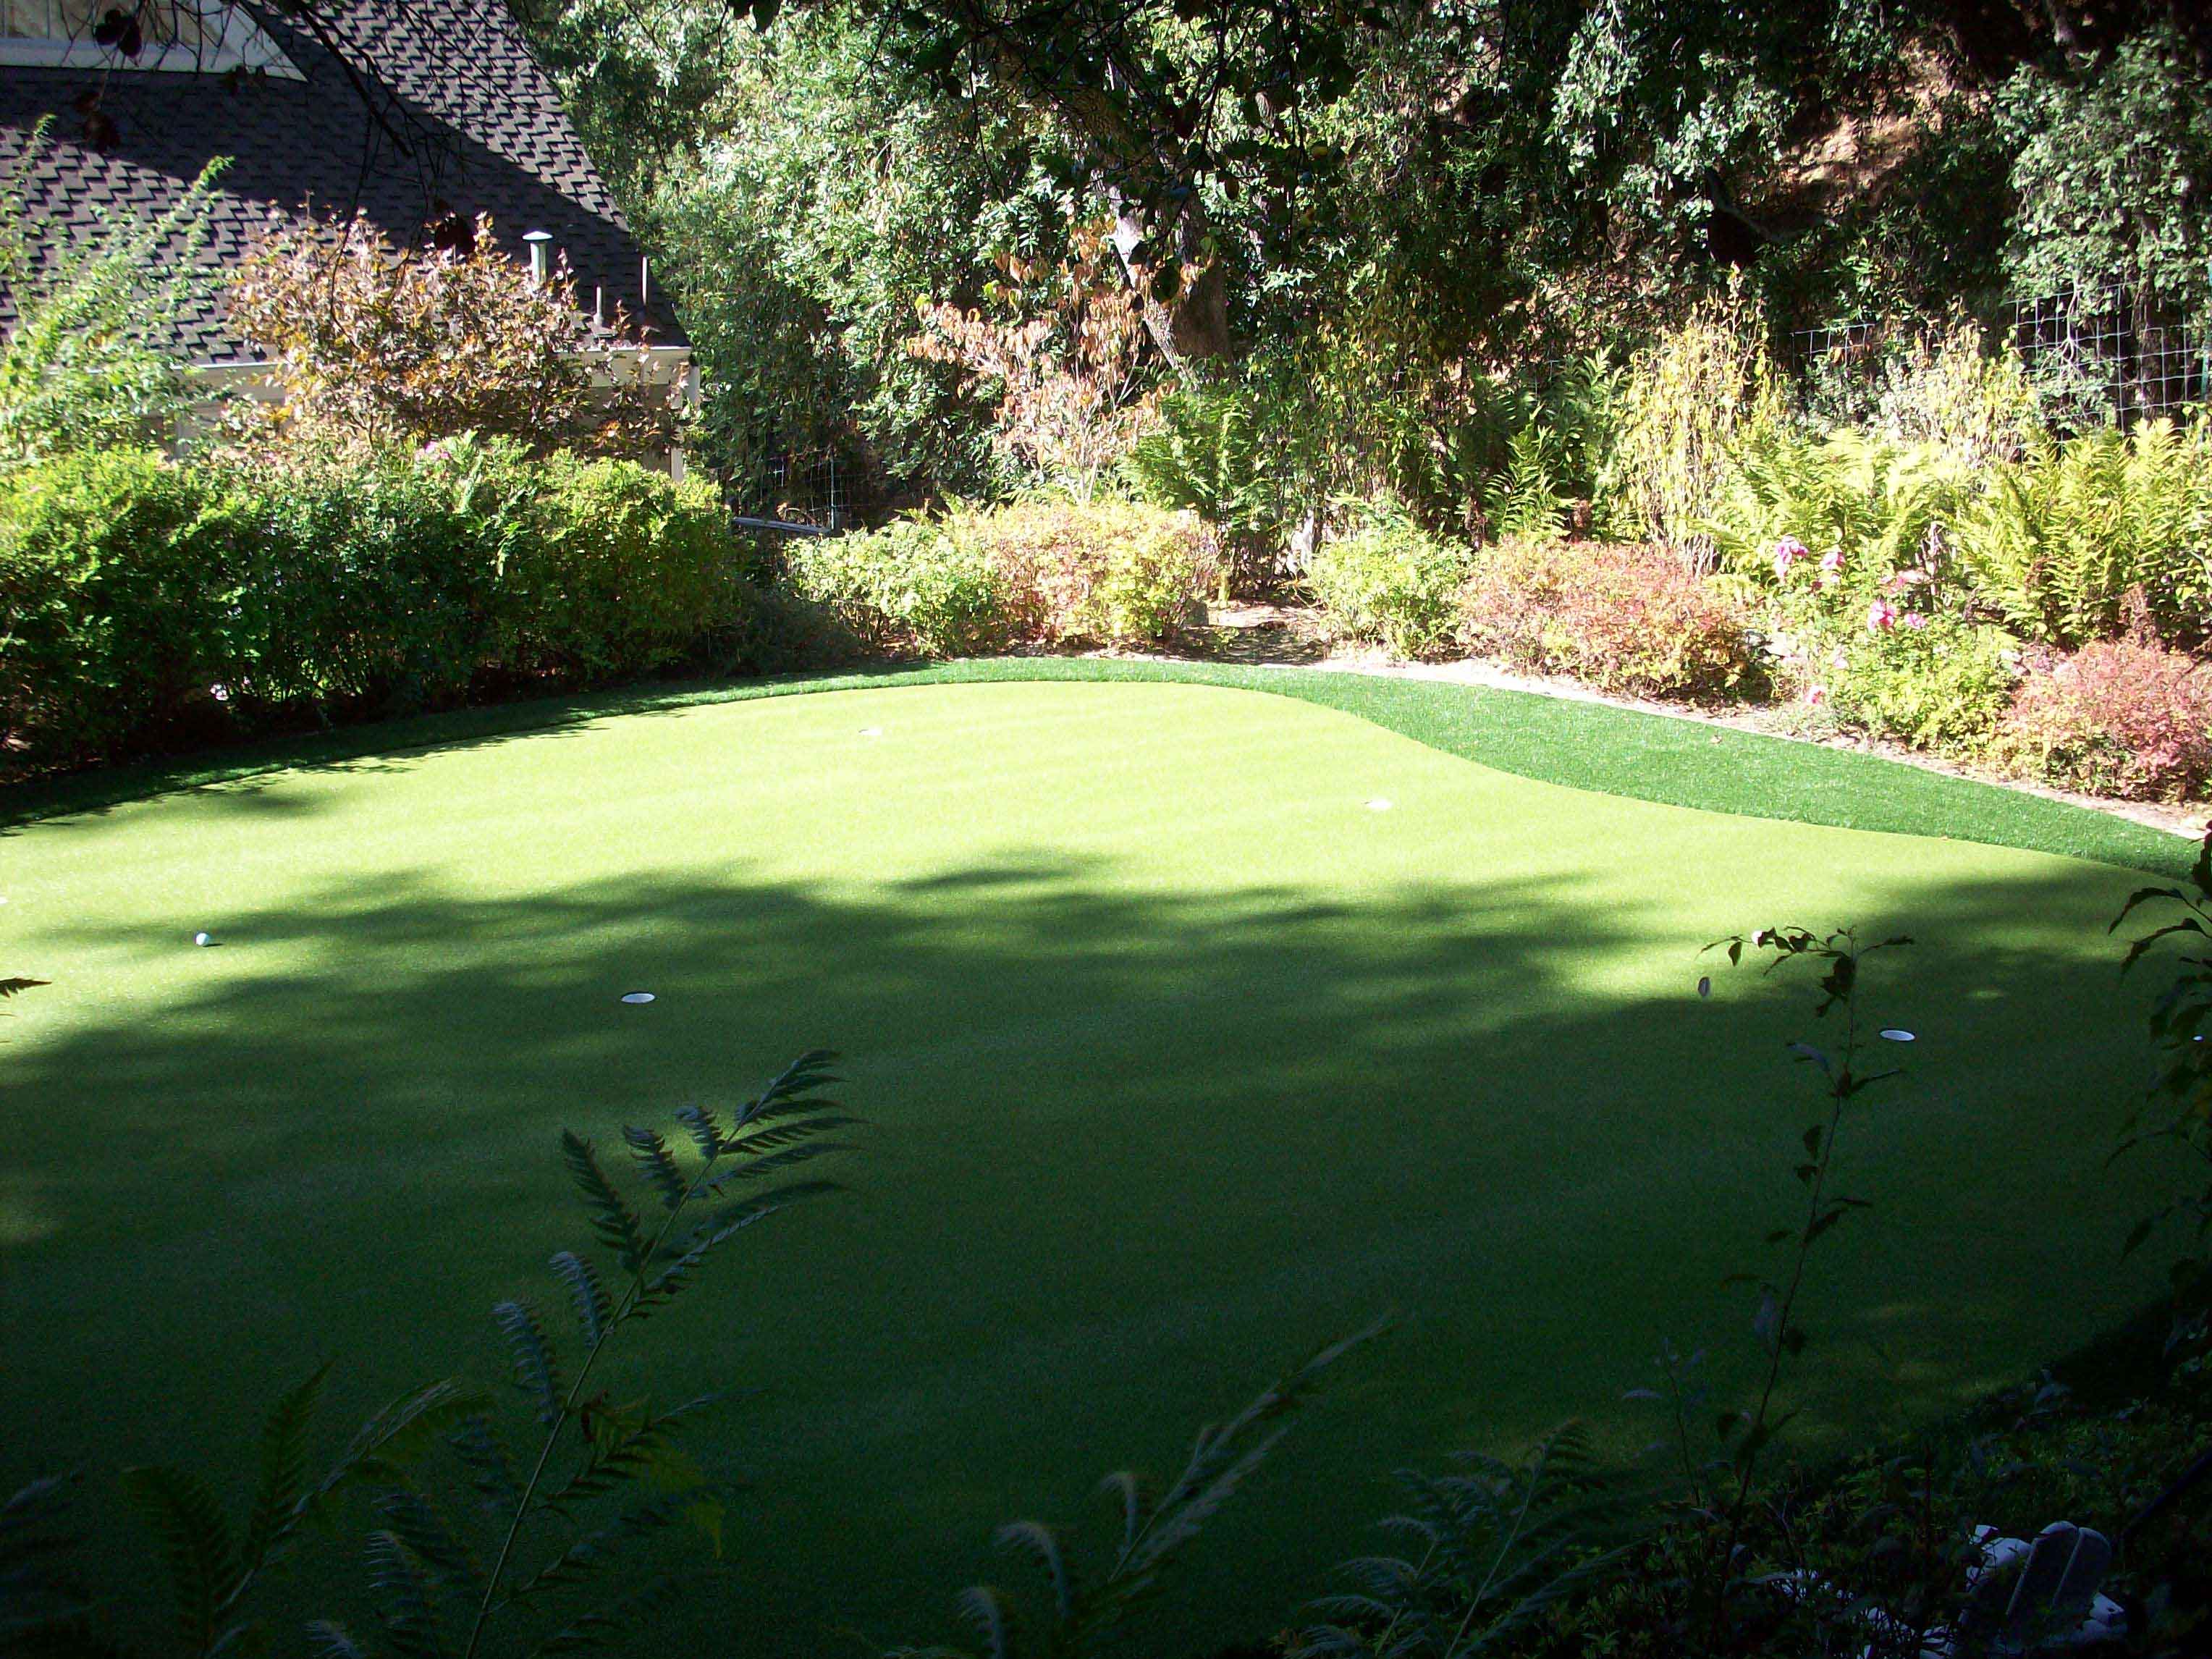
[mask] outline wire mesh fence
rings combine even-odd
[[[840,453],[831,451],[802,454],[774,454],[749,478],[735,482],[728,490],[729,501],[740,522],[750,527],[799,535],[838,533],[879,524],[896,503],[887,497],[880,470],[856,463]]]
[[[2212,372],[2212,333],[2202,323],[2156,307],[2125,289],[2114,288],[2019,301],[2011,307],[2011,342],[2039,389],[2065,409],[2128,427],[2142,419],[2176,414],[2205,402]]]
[[[2009,302],[1993,331],[2018,356],[2045,410],[2062,425],[2130,427],[2147,418],[2178,416],[2212,402],[2212,326],[2120,287],[2074,291]],[[1886,319],[1856,319],[1825,327],[1795,331],[1790,337],[1791,357],[1801,374],[1838,408],[1856,412],[1873,398],[1886,367],[1910,337],[1910,331]]]

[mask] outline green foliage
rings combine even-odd
[[[1299,1630],[1287,1646],[1292,1659],[1444,1659],[1512,1648],[1551,1609],[1570,1595],[1587,1592],[1618,1568],[1623,1551],[1602,1541],[1620,1527],[1623,1497],[1617,1477],[1597,1461],[1586,1431],[1571,1423],[1547,1437],[1519,1466],[1473,1453],[1462,1455],[1459,1470],[1447,1475],[1400,1474],[1411,1506],[1379,1524],[1407,1544],[1408,1554],[1360,1557],[1337,1570],[1356,1587],[1313,1603],[1320,1621]]]
[[[532,464],[512,447],[459,441],[414,455],[368,451],[179,465],[143,451],[82,452],[0,475],[0,721],[29,765],[62,764],[164,742],[198,740],[301,715],[358,716],[459,701],[502,683],[586,684],[683,663],[726,667],[755,648],[757,557],[703,480],[675,483],[629,464],[556,456]]]
[[[791,581],[804,598],[825,606],[873,649],[950,656],[988,654],[1018,646],[1156,644],[1190,618],[1212,579],[1217,557],[1212,538],[1192,514],[1115,501],[1040,494],[993,508],[957,506],[938,520],[904,519],[873,532],[799,542],[787,555]]]
[[[1457,596],[1469,570],[1469,554],[1423,532],[1400,515],[1382,513],[1366,526],[1321,544],[1307,559],[1304,582],[1334,630],[1346,639],[1380,645],[1395,655],[1413,659],[1436,653],[1449,642],[1455,624]]]
[[[1460,640],[1475,650],[1500,657],[1516,668],[1572,674],[1602,690],[1633,696],[1723,696],[1745,689],[1754,680],[1759,657],[1743,606],[1679,556],[1662,549],[1508,539],[1479,553],[1458,601]]]
[[[1764,347],[1758,319],[1741,305],[1718,303],[1700,307],[1632,360],[1619,401],[1618,428],[1603,489],[1606,521],[1624,533],[1682,547],[1707,534],[1717,518],[1740,453],[1770,437],[1784,416],[1778,374]]]
[[[2035,295],[2119,284],[2197,312],[2212,301],[2212,211],[2203,182],[2212,174],[2212,106],[2204,97],[2204,64],[2172,24],[2151,26],[2080,64],[2023,66],[2005,89],[2002,118],[2016,150],[2010,182],[2018,199],[2011,251],[2020,288]]]
[[[988,654],[1006,649],[1018,635],[1014,597],[1005,577],[993,567],[985,550],[973,540],[955,540],[935,521],[909,517],[870,532],[798,541],[787,552],[788,576],[799,595],[831,611],[873,649],[937,655]]]
[[[1058,1530],[1034,1519],[1011,1522],[998,1529],[999,1546],[1034,1563],[1045,1580],[1046,1604],[1025,1622],[1004,1592],[988,1585],[971,1586],[958,1598],[959,1611],[980,1639],[975,1651],[944,1646],[894,1648],[885,1659],[1076,1659],[1105,1651],[1129,1614],[1157,1595],[1164,1578],[1216,1513],[1252,1478],[1290,1428],[1289,1419],[1316,1393],[1328,1368],[1387,1329],[1387,1322],[1379,1322],[1311,1355],[1292,1372],[1267,1388],[1232,1419],[1201,1428],[1182,1472],[1163,1489],[1133,1470],[1108,1475],[1100,1488],[1114,1503],[1118,1529],[1103,1566],[1094,1576],[1083,1572]]]
[[[48,153],[44,125],[33,132],[0,187],[0,287],[15,313],[0,353],[0,465],[84,449],[159,441],[190,409],[195,397],[171,339],[182,319],[213,304],[210,281],[197,259],[208,235],[210,198],[225,162],[210,163],[167,210],[149,219],[106,204],[93,204],[89,228],[66,227],[27,211],[27,191]]]
[[[1816,438],[1772,425],[1749,435],[1731,453],[1731,463],[1705,523],[1725,567],[1742,577],[1764,580],[1772,574],[1777,547],[1787,538],[1815,553],[1841,551],[1853,597],[1861,593],[1861,576],[1913,566],[1943,544],[1941,533],[1956,521],[1977,485],[1965,466],[1932,445],[1906,446],[1883,436],[1844,428]]]
[[[2017,678],[2015,641],[2000,629],[1938,615],[1920,626],[1856,630],[1833,648],[1832,664],[1823,680],[1834,713],[1874,733],[1923,750],[1972,754],[1985,746],[2010,708]]]
[[[2150,624],[2169,641],[2195,643],[2212,627],[2212,425],[2201,417],[2185,428],[2151,421],[2126,434],[2097,429],[2064,441],[2040,443],[2022,464],[1995,471],[1983,496],[1957,526],[1958,550],[1978,588],[1999,607],[2014,627],[2035,638],[2068,645],[2112,635],[2128,623],[2132,605],[2144,605]]]
[[[70,454],[0,477],[0,726],[30,753],[65,760],[104,751],[151,727],[161,717],[204,702],[233,661],[228,599],[236,586],[241,529],[217,480],[139,451],[93,451]]]
[[[627,678],[684,660],[730,639],[747,612],[752,586],[762,574],[754,550],[737,532],[714,485],[695,474],[678,483],[628,461],[588,460],[562,451],[522,476],[520,489],[503,506],[510,520],[494,530],[501,553],[501,656],[514,671],[549,672],[569,682]]]
[[[1025,641],[1047,645],[1085,644],[1130,647],[1158,644],[1170,636],[1199,611],[1218,562],[1213,538],[1193,514],[1103,498],[1084,501],[1060,495],[1039,495],[991,509],[956,508],[943,520],[947,538],[977,553],[1005,584]]]
[[[1158,427],[1136,441],[1126,465],[1140,499],[1158,507],[1194,512],[1219,532],[1224,542],[1224,582],[1255,586],[1282,549],[1291,528],[1285,519],[1285,490],[1260,429],[1254,396],[1239,386],[1204,383],[1178,388],[1160,402]]]

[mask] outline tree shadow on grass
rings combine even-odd
[[[840,1169],[852,1195],[764,1227],[608,1379],[617,1397],[763,1387],[718,1423],[706,1461],[758,1483],[732,1525],[750,1651],[813,1653],[842,1623],[884,1639],[932,1632],[994,1521],[1041,1510],[1065,1519],[1104,1468],[1175,1462],[1188,1435],[1306,1349],[1396,1306],[1407,1327],[1345,1375],[1258,1492],[1225,1518],[1175,1623],[1179,1651],[1268,1627],[1384,1507],[1389,1469],[1465,1443],[1510,1444],[1573,1413],[1634,1438],[1616,1401],[1661,1335],[1729,1342],[1746,1310],[1718,1285],[1796,1200],[1785,1173],[1806,1113],[1780,1044],[1808,1029],[1806,985],[1726,975],[1712,1003],[1694,997],[1698,946],[1638,908],[1595,903],[1571,880],[1441,882],[1347,904],[1289,889],[1133,893],[1085,860],[1038,855],[854,891],[750,878],[610,878],[500,901],[465,896],[429,873],[330,882],[307,902],[237,915],[198,985],[11,1047],[0,1173],[0,1326],[15,1436],[0,1480],[61,1463],[239,1458],[257,1409],[321,1354],[343,1361],[342,1413],[444,1371],[498,1374],[481,1314],[495,1296],[547,1292],[538,1264],[581,1232],[551,1152],[564,1124],[599,1137],[694,1099],[729,1098],[808,1045],[845,1049],[866,1146]],[[1881,1208],[1823,1251],[1812,1294],[1808,1428],[1868,1424],[1870,1352],[1883,1353],[1896,1410],[1932,1412],[2079,1339],[2147,1289],[2111,1266],[2146,1178],[2098,1168],[2141,1048],[2106,957],[2052,948],[2107,910],[2112,874],[2044,862],[2017,881],[1900,888],[1891,916],[1929,943],[1881,965],[1886,994],[1923,1029],[1915,1079],[1854,1130],[1849,1179]],[[704,1595],[652,1642],[729,1636],[725,1614]],[[118,936],[88,921],[61,937],[92,947]]]

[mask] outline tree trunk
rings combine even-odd
[[[1117,211],[1114,241],[1127,278],[1139,295],[1144,322],[1158,349],[1180,373],[1190,363],[1229,357],[1233,349],[1227,313],[1225,278],[1218,259],[1205,251],[1206,222],[1204,210],[1194,197],[1187,199],[1172,224],[1151,235],[1139,205],[1123,202]],[[1151,287],[1156,267],[1136,260],[1139,247],[1165,248],[1189,276],[1169,302],[1154,298]]]

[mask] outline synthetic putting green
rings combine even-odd
[[[1805,1079],[1782,1044],[1810,1033],[1808,986],[1698,957],[1712,937],[1777,921],[1914,933],[1869,975],[1875,1022],[1913,1030],[1910,1075],[1851,1126],[1845,1187],[1879,1206],[1824,1244],[1812,1276],[1803,1433],[1891,1428],[2022,1374],[2130,1311],[2156,1286],[2116,1264],[2125,1224],[2158,1196],[2157,1162],[2103,1165],[2143,1065],[2141,986],[2121,984],[2105,926],[2138,876],[2045,852],[1688,810],[1515,776],[1311,702],[1185,684],[922,684],[669,708],[289,770],[30,823],[0,841],[0,962],[48,981],[0,1030],[0,1340],[9,1420],[0,1484],[50,1466],[171,1455],[239,1467],[259,1406],[319,1355],[342,1364],[331,1422],[430,1375],[501,1371],[483,1310],[501,1294],[553,1296],[538,1264],[580,1231],[552,1148],[563,1124],[595,1134],[746,1085],[808,1045],[842,1048],[866,1146],[839,1170],[853,1192],[762,1226],[610,1376],[615,1395],[758,1389],[723,1409],[706,1461],[754,1483],[733,1516],[726,1588],[695,1595],[652,1644],[785,1655],[942,1635],[1000,1519],[1086,1517],[1100,1473],[1177,1462],[1192,1432],[1317,1345],[1394,1308],[1404,1324],[1340,1377],[1194,1557],[1163,1654],[1272,1629],[1390,1505],[1389,1470],[1467,1445],[1507,1450],[1572,1413],[1632,1445],[1651,1427],[1621,1401],[1662,1338],[1713,1349],[1723,1392],[1751,1364],[1743,1292],[1719,1288],[1792,1213]]]

